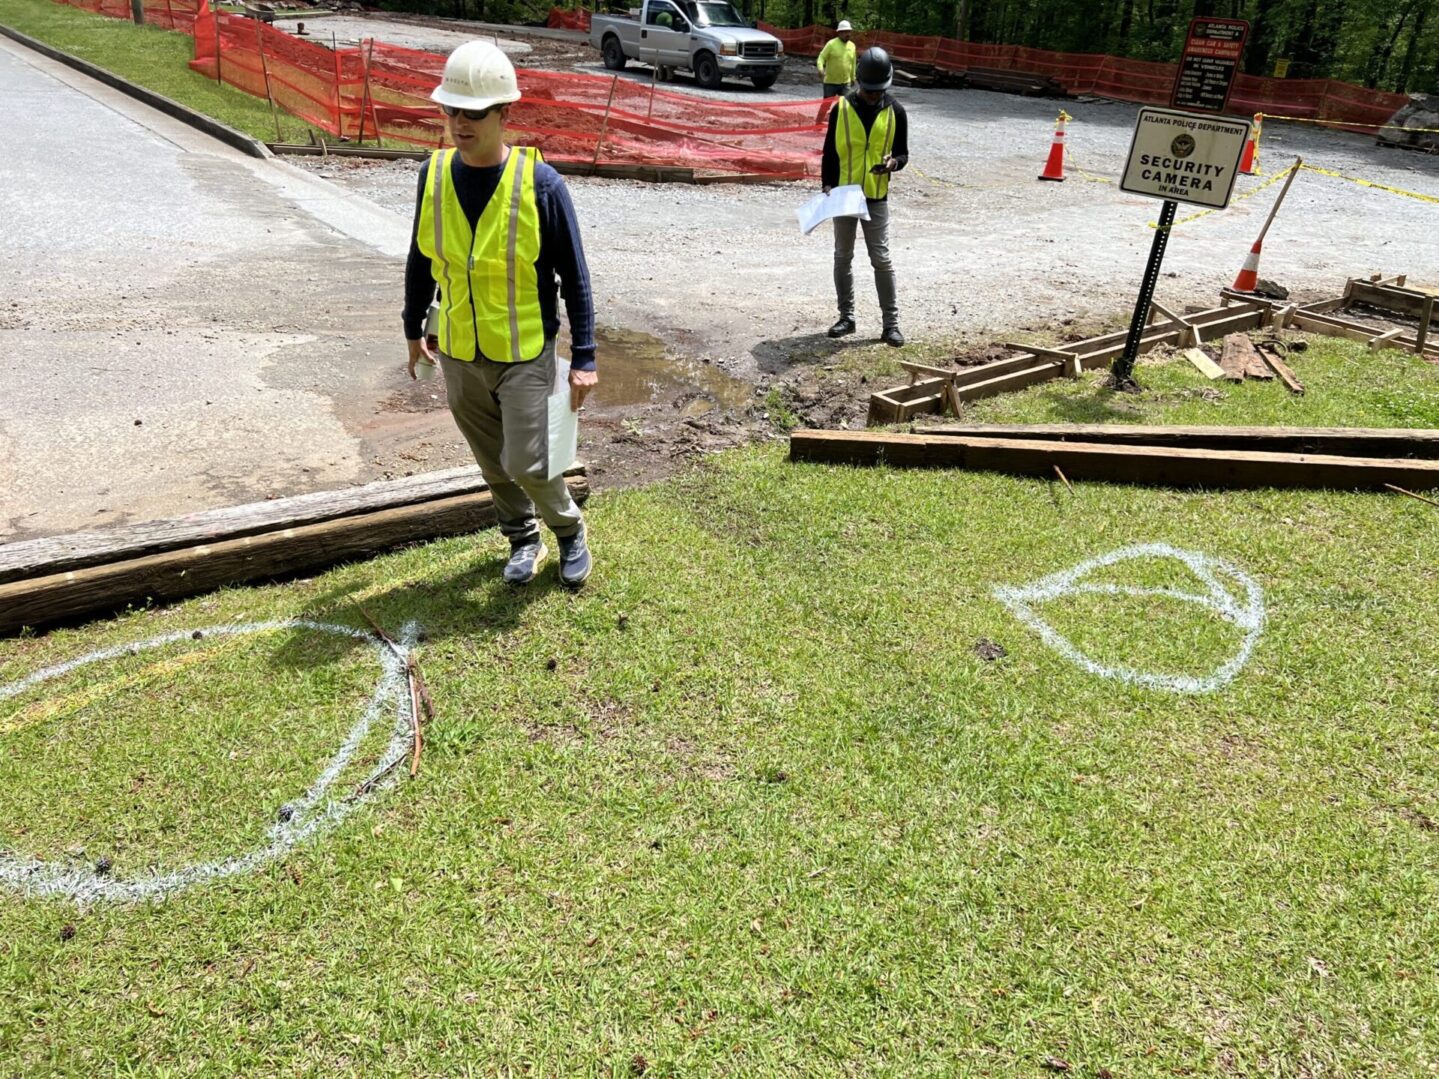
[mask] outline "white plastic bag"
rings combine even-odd
[[[553,479],[560,476],[577,462],[578,413],[571,409],[571,392],[568,379],[569,362],[556,356],[556,378],[554,392],[547,398],[548,422],[548,462],[547,479]]]

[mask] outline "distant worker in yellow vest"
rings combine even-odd
[[[852,40],[852,26],[848,20],[841,20],[836,29],[836,36],[825,45],[817,58],[817,66],[823,80],[823,98],[831,98],[846,92],[855,80],[856,62],[856,46]]]
[[[905,167],[909,160],[906,110],[889,94],[894,68],[886,51],[876,46],[859,55],[856,68],[858,89],[840,98],[830,115],[821,161],[822,188],[827,195],[835,186],[863,186],[869,217],[866,222],[852,216],[834,218],[834,277],[840,318],[827,332],[834,339],[856,333],[852,263],[857,229],[862,226],[882,313],[882,342],[900,348],[905,342],[899,327],[896,280],[889,252],[889,192],[891,176]]]
[[[489,486],[501,531],[511,545],[503,579],[518,586],[533,581],[548,556],[536,514],[558,539],[561,583],[576,588],[590,575],[591,561],[584,521],[562,477],[549,478],[548,401],[556,383],[557,288],[563,292],[572,340],[569,405],[576,412],[596,382],[593,301],[578,225],[566,185],[535,149],[505,144],[504,129],[509,106],[521,98],[514,67],[492,42],[472,41],[460,46],[447,58],[441,83],[431,95],[443,111],[453,149],[436,151],[421,169],[414,232],[406,270],[403,319],[411,378],[419,365],[438,362],[444,373],[448,404]],[[425,326],[438,287],[432,329]]]

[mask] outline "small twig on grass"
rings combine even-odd
[[[1052,467],[1057,476],[1064,484],[1066,488],[1071,495],[1074,493],[1072,485],[1058,465],[1054,464]]]
[[[1386,483],[1382,485],[1387,489],[1395,493],[1399,493],[1437,507],[1439,507],[1439,502],[1403,488],[1390,484]]]
[[[413,742],[410,769],[410,775],[413,779],[418,773],[423,741],[421,718],[421,685],[419,671],[413,655],[407,658],[406,668],[410,691],[412,734]]]
[[[391,650],[396,656],[403,659],[407,657],[398,645],[375,620],[369,614],[362,605],[355,603],[356,609],[369,625],[373,631]]]
[[[375,633],[396,655],[404,661],[411,707],[412,745],[410,769],[411,779],[418,774],[420,757],[423,745],[423,738],[420,715],[422,707],[426,718],[434,718],[434,708],[417,661],[413,653],[402,650],[394,640],[358,602],[355,607]],[[365,793],[398,763],[398,759],[381,773],[357,788],[356,795]]]

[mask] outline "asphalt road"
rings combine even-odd
[[[287,163],[250,159],[79,74],[0,38],[0,98],[6,102],[7,151],[0,163],[0,393],[0,541],[159,517],[464,463],[468,458],[446,411],[431,411],[440,383],[413,384],[404,374],[399,312],[408,221]]]

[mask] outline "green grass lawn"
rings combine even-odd
[[[438,706],[419,777],[378,793],[324,834],[254,873],[198,885],[153,904],[88,903],[0,891],[0,1073],[1041,1076],[1051,1056],[1078,1075],[1418,1075],[1439,1067],[1439,602],[1439,510],[1403,496],[1302,491],[1205,492],[1046,482],[993,475],[789,465],[774,445],[715,456],[671,483],[595,496],[588,510],[599,570],[578,597],[546,582],[516,593],[496,581],[505,546],[496,534],[442,541],[290,584],[239,590],[0,646],[0,684],[96,649],[229,622],[304,617],[362,627],[356,601],[392,630],[419,622],[424,669]],[[0,702],[0,847],[83,869],[104,857],[120,881],[249,847],[314,776],[363,706],[377,675],[370,645],[306,631],[190,640],[92,665]],[[1250,662],[1218,692],[1183,696],[1093,676],[1052,650],[992,594],[1138,542],[1169,544],[1231,561],[1262,587],[1268,617]],[[1308,396],[1252,383],[1217,391],[1187,365],[1141,368],[1146,394],[1116,400],[1094,379],[1046,385],[981,407],[988,418],[1439,425],[1439,367],[1326,342],[1294,362]],[[1057,598],[1043,614],[1079,648],[1108,664],[1203,675],[1235,652],[1237,627],[1193,605],[1157,595]],[[1180,565],[1149,559],[1099,579],[1194,588]],[[333,790],[342,795],[380,752],[370,737]],[[993,661],[975,655],[981,639],[1008,651]]]
[[[268,102],[203,76],[187,67],[194,54],[193,41],[188,35],[147,26],[138,27],[127,21],[89,13],[52,0],[0,0],[0,22],[61,50],[91,62],[137,84],[168,97],[262,141],[276,142],[276,128]],[[308,142],[310,125],[281,111],[278,115],[283,142]]]

